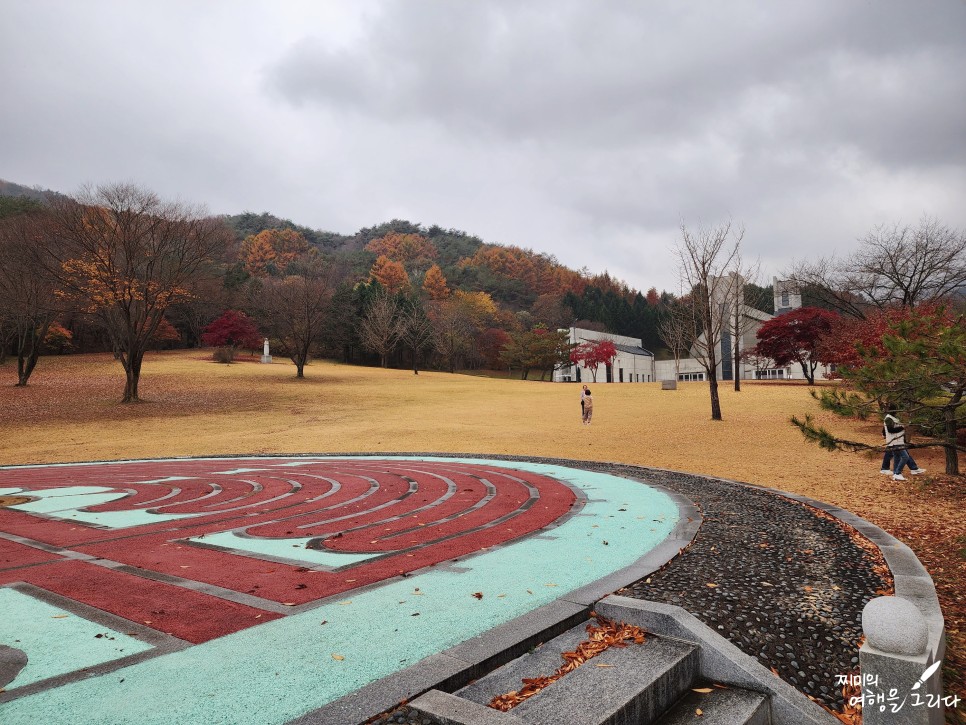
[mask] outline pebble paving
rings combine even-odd
[[[835,677],[853,672],[858,666],[858,644],[862,635],[861,612],[867,602],[892,588],[883,560],[857,545],[842,524],[799,503],[774,494],[738,484],[679,473],[648,471],[646,479],[685,494],[702,510],[704,521],[693,544],[662,570],[618,593],[629,596],[681,606],[800,690],[839,711],[844,701]]]

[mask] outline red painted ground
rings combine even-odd
[[[81,485],[106,487],[129,492],[127,497],[88,510],[115,511],[142,509],[159,513],[202,514],[196,517],[113,530],[0,507],[0,532],[145,570],[212,585],[284,604],[307,603],[494,546],[547,527],[570,510],[576,499],[572,490],[558,481],[528,472],[457,463],[346,460],[314,462],[296,467],[283,467],[288,459],[234,460],[180,461],[0,470],[0,488],[19,487],[35,490]],[[193,642],[201,642],[275,618],[278,614],[194,591],[177,583],[162,583],[0,538],[0,585],[24,581]],[[315,537],[319,547],[344,552],[385,554],[382,558],[332,572],[313,571],[296,563],[283,564],[195,545],[185,539],[225,531],[243,532],[248,536],[286,539]],[[158,483],[143,482],[180,475],[190,479]],[[259,470],[222,474],[239,468]]]

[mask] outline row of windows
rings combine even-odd
[[[705,372],[694,372],[692,373],[678,373],[678,381],[683,381],[687,382],[694,381],[705,381]]]

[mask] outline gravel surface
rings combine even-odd
[[[743,485],[678,473],[647,471],[647,479],[687,495],[701,510],[705,519],[692,545],[660,571],[619,592],[624,595],[681,606],[800,690],[839,711],[844,703],[840,687],[835,685],[836,675],[848,674],[858,667],[858,643],[862,635],[861,612],[867,602],[882,592],[892,592],[892,581],[877,550],[873,555],[855,543],[843,524],[795,501]],[[611,472],[634,474],[634,468],[608,467]]]

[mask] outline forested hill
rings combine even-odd
[[[30,187],[0,179],[0,197],[23,197],[37,201],[43,201],[50,198],[64,197],[65,195],[55,191],[36,186]]]
[[[658,322],[670,296],[652,289],[646,295],[604,272],[593,274],[568,268],[551,255],[516,246],[486,243],[479,237],[463,231],[396,219],[361,229],[350,235],[316,229],[267,213],[247,212],[221,216],[237,237],[238,258],[226,271],[226,285],[236,287],[252,278],[281,275],[297,271],[306,254],[336,263],[346,285],[373,278],[390,287],[400,278],[417,290],[423,284],[428,272],[434,281],[439,273],[446,288],[471,294],[483,293],[493,301],[501,328],[541,326],[551,329],[569,326],[573,323],[643,339],[644,346],[655,351],[663,346],[658,333]],[[65,196],[55,191],[0,180],[0,197],[40,200]]]

